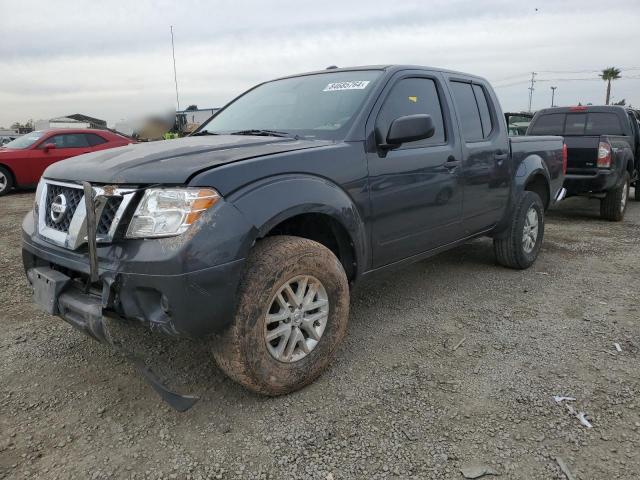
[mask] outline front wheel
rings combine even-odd
[[[514,211],[508,231],[505,236],[494,239],[494,252],[498,263],[509,268],[520,269],[526,269],[534,263],[540,250],[544,234],[544,209],[542,201],[537,193],[525,190]]]
[[[612,190],[608,191],[604,199],[601,200],[600,209],[601,218],[612,221],[622,221],[625,214],[629,196],[630,176],[628,172],[624,172],[622,179],[619,185]]]
[[[262,394],[275,396],[295,391],[314,381],[331,361],[346,332],[349,310],[349,289],[346,275],[340,262],[331,251],[319,243],[303,238],[287,236],[274,236],[259,241],[249,256],[240,288],[236,313],[233,324],[214,340],[213,353],[219,367],[231,378],[251,390]]]

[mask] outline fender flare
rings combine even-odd
[[[545,163],[539,155],[535,154],[530,154],[524,158],[518,166],[514,175],[507,213],[495,228],[493,236],[498,238],[507,232],[509,227],[515,206],[525,190],[527,184],[535,175],[541,175],[544,177],[550,202],[552,201],[551,194],[551,176]]]
[[[531,154],[524,159],[519,165],[514,178],[514,192],[515,196],[511,199],[514,201],[521,195],[530,179],[534,176],[541,174],[545,179],[549,198],[551,198],[551,193],[550,189],[551,181],[551,176],[545,163],[539,155],[535,154]]]
[[[357,276],[360,276],[369,264],[366,228],[360,212],[351,198],[342,188],[324,178],[306,174],[286,174],[261,179],[234,192],[226,200],[234,205],[253,227],[250,241],[246,242],[249,248],[260,238],[264,236],[275,226],[288,219],[301,214],[315,213],[327,215],[339,223],[349,236],[355,256]]]

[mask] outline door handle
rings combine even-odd
[[[496,161],[502,161],[507,159],[508,157],[508,153],[496,153],[495,157],[494,157]]]
[[[461,165],[461,161],[456,159],[454,156],[449,156],[444,164],[444,167],[448,169],[452,169],[457,167]]]

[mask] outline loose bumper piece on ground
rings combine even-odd
[[[46,312],[54,315],[58,315],[77,329],[100,342],[109,345],[131,362],[136,369],[165,402],[178,411],[183,412],[189,409],[198,401],[198,397],[179,394],[168,389],[142,358],[127,349],[112,337],[107,326],[109,319],[103,315],[101,298],[81,291],[71,278],[55,270],[45,267],[37,267],[28,270],[27,274],[33,288],[35,301]]]

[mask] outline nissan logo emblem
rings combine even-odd
[[[61,222],[64,218],[67,210],[67,200],[64,194],[58,194],[55,198],[50,207],[50,216],[53,221],[57,224]]]

